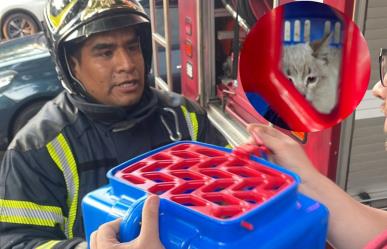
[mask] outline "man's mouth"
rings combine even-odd
[[[119,83],[115,83],[111,86],[110,91],[113,91],[120,94],[124,94],[125,95],[134,93],[138,91],[140,85],[138,80],[137,79],[133,79],[133,80],[122,81]]]
[[[139,82],[135,80],[131,80],[133,81],[127,81],[117,84],[116,86],[123,88],[129,88],[137,84]]]
[[[139,84],[138,80],[131,80],[129,81],[125,81],[114,85],[114,89],[115,88],[121,91],[128,92],[135,91],[137,88]]]

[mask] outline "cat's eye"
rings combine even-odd
[[[311,76],[307,78],[307,84],[313,84],[317,82],[317,77]]]

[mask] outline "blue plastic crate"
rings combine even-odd
[[[141,212],[144,201],[149,193],[158,194],[160,198],[160,238],[166,248],[306,248],[321,249],[325,247],[328,217],[328,211],[323,205],[297,192],[298,176],[265,160],[255,157],[251,157],[243,147],[233,151],[221,147],[195,142],[177,142],[137,157],[124,163],[109,171],[108,176],[110,184],[90,193],[82,201],[85,230],[88,241],[90,234],[102,224],[123,216],[120,232],[121,241],[129,241],[138,236],[140,228]]]

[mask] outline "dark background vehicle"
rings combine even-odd
[[[56,96],[63,89],[59,81],[52,61],[47,48],[44,36],[40,34],[25,37],[0,43],[0,115],[1,119],[0,126],[0,149],[4,150],[18,130],[49,100]]]

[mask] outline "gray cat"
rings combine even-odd
[[[282,69],[284,73],[295,86],[298,91],[308,100],[317,111],[326,114],[330,113],[336,105],[338,92],[338,78],[340,69],[341,55],[341,49],[330,47],[329,42],[331,38],[331,34],[327,34],[321,41],[317,41],[310,43],[306,43],[294,45],[284,46],[282,62]]]

